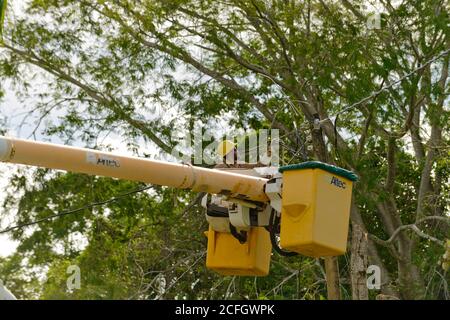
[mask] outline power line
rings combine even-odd
[[[342,109],[336,113],[334,117],[335,119],[334,127],[336,132],[337,128],[336,126],[337,120],[339,115],[357,107],[358,106],[377,97],[382,93],[401,83],[404,80],[410,77],[416,73],[422,70],[439,59],[449,54],[450,53],[450,49],[447,49],[418,67],[397,80],[387,85],[382,87],[368,96]],[[269,76],[262,74],[267,78],[280,87],[283,93],[287,96],[283,89],[284,88]],[[316,120],[320,127],[320,124],[332,120],[328,117],[321,120]],[[288,104],[295,110],[293,111],[298,111],[292,103],[288,96],[287,98]],[[304,103],[306,101],[300,101]],[[335,133],[337,139],[337,135],[335,131]]]
[[[133,194],[140,193],[153,187],[151,186],[147,186],[142,188],[125,193],[117,196],[110,199],[98,202],[91,203],[79,208],[49,216],[32,222],[27,223],[6,228],[0,232],[0,234],[8,233],[13,230],[22,228],[40,223],[57,217],[61,217],[66,215],[78,213],[86,209],[104,205],[118,200]],[[408,78],[417,72],[422,70],[426,67],[449,53],[450,53],[450,49],[447,49],[432,59],[431,59],[417,68],[408,73],[399,79],[389,84],[374,92],[370,95],[344,108],[338,112],[335,116],[336,118],[341,114],[362,104],[376,97],[383,92],[391,88],[400,83],[404,80]],[[320,123],[332,119],[327,118],[319,121]]]
[[[432,59],[428,60],[428,61],[417,68],[408,73],[399,79],[389,84],[374,92],[370,95],[344,108],[335,114],[335,118],[336,117],[343,113],[360,105],[372,99],[377,97],[378,95],[400,83],[404,80],[410,77],[419,71],[420,71],[429,65],[441,58],[450,53],[450,49],[447,49]],[[328,120],[332,120],[328,117],[319,121],[322,123]]]
[[[0,235],[1,234],[7,233],[16,229],[20,229],[29,226],[33,225],[59,217],[66,216],[66,215],[78,213],[84,210],[99,206],[102,206],[109,203],[114,202],[121,199],[131,195],[139,193],[148,190],[154,186],[147,186],[142,188],[141,188],[124,193],[114,197],[107,200],[96,202],[91,203],[79,208],[59,213],[31,222],[9,227],[5,229],[0,231]]]

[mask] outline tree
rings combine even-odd
[[[31,75],[45,74],[50,80],[38,95],[41,100],[32,111],[44,120],[57,109],[64,114],[59,124],[47,125],[44,132],[49,135],[57,134],[69,140],[75,136],[93,145],[99,133],[111,130],[119,132],[136,146],[139,137],[152,142],[163,152],[170,153],[175,143],[170,132],[192,128],[196,121],[208,122],[218,116],[232,114],[232,124],[237,128],[278,128],[281,132],[285,161],[300,161],[309,157],[336,164],[354,171],[361,177],[355,188],[351,223],[366,233],[369,263],[380,267],[383,275],[382,293],[408,299],[445,296],[435,265],[444,251],[443,239],[448,237],[449,161],[448,107],[449,17],[443,1],[433,0],[419,1],[405,0],[395,8],[389,1],[381,0],[380,28],[366,24],[373,12],[363,6],[364,1],[277,1],[206,1],[179,0],[163,1],[99,1],[35,0],[30,2],[23,17],[18,17],[5,31],[0,67],[2,79],[12,79],[23,96],[30,96]],[[176,110],[177,116],[153,116],[152,103],[161,105],[164,110]],[[310,140],[313,148],[311,155],[304,152]],[[434,283],[431,291],[426,289],[425,282]]]

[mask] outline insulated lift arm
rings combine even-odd
[[[268,178],[216,169],[196,167],[189,164],[180,164],[128,156],[88,149],[0,136],[0,162],[26,165],[129,180],[208,193],[201,203],[206,209],[206,218],[209,223],[209,229],[206,233],[208,240],[206,264],[208,268],[225,275],[252,275],[263,276],[269,273],[272,244],[279,253],[293,252],[315,257],[340,255],[346,251],[352,184],[357,178],[354,174],[343,169],[318,162],[308,162],[292,166],[281,167],[278,172]]]

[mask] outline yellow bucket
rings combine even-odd
[[[280,246],[284,249],[313,257],[336,256],[346,252],[353,181],[357,181],[357,176],[349,171],[319,162],[312,161],[296,165],[281,167],[279,171],[283,173],[282,207],[280,233]]]
[[[269,234],[263,227],[251,227],[247,232],[247,241],[242,244],[230,233],[216,232],[210,227],[207,233],[208,240],[206,264],[207,268],[211,269],[222,275],[255,276],[266,276],[269,272],[272,245],[271,244]]]

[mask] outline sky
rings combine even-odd
[[[8,134],[14,135],[15,131],[10,129],[17,124],[14,119],[14,115],[19,112],[23,109],[18,101],[12,91],[8,91],[5,100],[0,103],[0,113],[10,119],[7,125],[8,129]],[[15,251],[17,243],[11,240],[8,234],[0,234],[0,256],[5,256],[9,255]],[[14,170],[13,166],[8,164],[0,163],[0,190],[6,190],[8,183],[9,178]],[[2,230],[8,226],[12,221],[11,217],[4,219],[4,214],[2,211],[1,215],[2,219],[0,221],[0,229]],[[2,191],[0,194],[0,202],[3,200],[4,194]]]
[[[23,108],[11,90],[7,91],[5,99],[0,102],[0,115],[5,116],[9,119],[7,126],[8,133],[12,135],[11,129],[17,124],[17,117],[13,116],[20,112]],[[4,257],[13,253],[17,247],[17,243],[11,240],[7,234],[0,234],[0,257]],[[7,187],[9,178],[14,169],[15,168],[11,165],[0,163],[0,190],[5,190]],[[12,222],[10,217],[5,219],[2,211],[0,215],[2,218],[0,221],[0,229],[2,230]],[[14,6],[14,10],[20,9],[20,3],[25,1],[15,1],[11,4]],[[0,204],[3,199],[5,192],[0,192]],[[2,89],[6,84],[0,83]],[[1,130],[6,128],[0,128]]]
[[[3,257],[7,256],[13,253],[15,250],[17,246],[17,242],[11,240],[7,234],[3,234],[1,235],[0,236],[0,256]],[[4,189],[5,188],[7,179],[1,178],[0,179],[0,188]],[[7,227],[8,223],[4,223],[0,224],[2,230],[6,227]],[[0,170],[3,171],[5,166],[3,164],[1,165],[0,166]],[[9,219],[8,218],[5,222],[9,221]]]
[[[7,130],[6,135],[17,138],[30,139],[55,143],[63,143],[58,137],[42,135],[38,129],[35,136],[31,135],[37,123],[37,117],[26,118],[27,112],[34,108],[39,101],[38,99],[28,98],[24,103],[16,95],[13,86],[9,83],[0,83],[0,86],[6,91],[6,95],[0,102],[0,130]],[[115,153],[127,155],[134,155],[128,149],[126,143],[121,137],[111,132],[106,138],[99,139],[101,145],[107,145],[113,147]],[[139,153],[145,152],[145,154],[155,158],[163,157],[163,160],[174,160],[173,157],[161,155],[159,150],[151,143],[146,143],[142,138],[136,142],[140,145]],[[18,166],[0,163],[0,186],[1,190],[5,190],[8,186],[9,179]],[[30,81],[31,88],[34,93],[45,92],[46,83],[52,82],[52,78],[47,76],[41,76],[42,72],[37,72],[38,75]],[[0,256],[7,256],[14,252],[18,244],[10,239],[8,235],[0,235]],[[18,16],[23,13],[23,7],[27,0],[13,2],[8,11],[8,15],[14,17]],[[13,212],[6,213],[6,220],[4,212],[0,212],[0,231],[13,223]],[[168,117],[177,117],[175,108],[160,107],[156,106],[164,120]],[[225,119],[217,120],[219,127],[216,131],[216,134],[225,128],[230,129],[230,126],[220,122],[227,122]],[[58,124],[58,110],[51,113],[47,118]],[[187,70],[177,70],[174,75],[177,78],[188,76]],[[86,147],[81,141],[74,140],[72,146]],[[0,205],[5,195],[5,192],[0,192]],[[35,74],[35,71],[32,66],[29,70],[30,74]],[[45,127],[45,123],[41,123],[40,131]],[[64,113],[64,110],[59,112]]]
[[[19,101],[19,99],[15,96],[14,92],[11,88],[7,90],[5,99],[0,102],[0,120],[3,115],[7,119],[6,124],[7,134],[19,138],[29,138],[34,128],[34,124],[35,120],[30,119],[19,129],[26,111],[33,107],[38,101],[29,100],[24,103]],[[111,135],[103,140],[103,144],[113,146],[118,153],[131,155],[120,136]],[[0,235],[0,256],[7,256],[13,252],[18,244],[10,240],[8,235]],[[0,163],[0,185],[1,191],[8,187],[8,179],[14,171],[16,166],[4,164]],[[38,131],[36,138],[38,140],[50,141],[56,143],[61,143],[63,142],[54,137],[41,136]],[[142,148],[148,154],[156,155],[158,152],[154,146],[150,145],[143,145]],[[22,11],[21,7],[27,0],[13,2],[13,11],[16,13]],[[3,229],[13,222],[13,217],[11,216],[0,223],[0,229]],[[41,86],[41,79],[36,79],[34,85]],[[5,193],[0,192],[0,204]],[[74,141],[74,145],[82,146],[80,142]],[[6,87],[4,83],[1,83],[2,87]],[[1,212],[0,216],[4,216]],[[0,121],[0,126],[3,124]],[[53,117],[58,116],[54,114]],[[6,129],[1,127],[0,129]]]
[[[27,119],[24,123],[26,112],[30,110],[37,101],[29,100],[22,102],[17,98],[13,89],[7,84],[2,83],[2,87],[6,89],[6,96],[0,103],[0,118],[6,119],[6,127],[1,127],[0,129],[6,130],[6,136],[25,139],[34,139],[38,141],[44,141],[61,144],[64,143],[58,137],[42,135],[38,129],[35,136],[31,137],[37,121],[36,117]],[[113,133],[102,139],[101,144],[112,147],[115,153],[123,155],[133,156],[132,152],[128,150],[126,143],[120,136]],[[0,190],[6,190],[8,187],[9,179],[18,167],[24,168],[24,166],[18,165],[0,163]],[[0,234],[0,257],[4,257],[10,255],[16,250],[18,243],[11,240],[7,234]],[[0,212],[0,231],[14,224],[13,212]],[[155,146],[142,141],[142,147],[140,151],[145,151],[146,154],[156,157],[159,153]],[[76,140],[72,142],[72,146],[85,147],[81,141]],[[57,122],[57,114],[52,114],[48,117]],[[0,205],[4,197],[5,193],[0,191]],[[41,124],[40,130],[45,127]],[[40,84],[36,82],[36,87]]]
[[[0,130],[7,130],[6,135],[17,138],[30,139],[37,120],[36,118],[29,118],[24,122],[26,113],[36,105],[37,100],[29,99],[25,102],[21,102],[16,95],[15,91],[9,83],[0,83],[0,87],[6,91],[6,96],[0,102],[0,120],[5,119],[7,121],[0,121]],[[112,134],[102,140],[102,144],[112,146],[115,152],[121,154],[131,155],[121,137]],[[0,234],[0,257],[4,257],[10,255],[16,250],[18,243],[11,240],[8,234]],[[4,190],[8,187],[9,179],[15,171],[18,166],[9,164],[0,163],[0,190]],[[8,17],[13,19],[23,14],[26,4],[30,0],[22,0],[18,1],[12,1],[8,5]],[[12,225],[14,225],[14,212],[0,212],[0,230]],[[34,139],[40,141],[44,141],[56,143],[62,143],[62,141],[56,137],[43,136],[38,130]],[[31,87],[35,87],[42,90],[42,86],[50,80],[37,76],[31,83]],[[153,155],[157,154],[156,148],[151,145],[143,144],[142,149],[148,154]],[[84,147],[80,141],[74,141],[72,145]],[[6,192],[0,192],[0,204],[4,198]],[[53,113],[49,118],[53,120],[57,120],[57,114]]]

